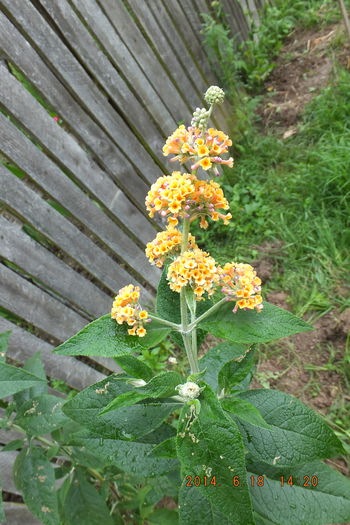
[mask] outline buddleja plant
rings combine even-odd
[[[213,85],[204,95],[209,108],[196,108],[190,127],[180,126],[166,141],[162,153],[187,166],[188,173],[174,172],[157,180],[147,195],[146,206],[151,216],[159,215],[167,225],[145,249],[149,261],[163,270],[158,289],[154,311],[141,306],[140,288],[130,284],[121,289],[115,298],[111,312],[90,324],[55,350],[59,354],[74,356],[101,356],[113,358],[125,372],[112,375],[87,388],[66,402],[48,393],[43,370],[36,357],[27,363],[24,370],[2,363],[0,367],[0,385],[2,397],[14,394],[14,403],[8,406],[3,426],[26,433],[26,440],[7,446],[21,449],[15,464],[15,480],[30,510],[45,524],[91,525],[121,523],[208,525],[319,525],[350,520],[350,481],[321,461],[344,452],[342,444],[320,416],[292,396],[274,390],[249,388],[257,345],[311,329],[307,323],[288,312],[264,301],[261,294],[261,281],[249,264],[231,261],[220,267],[209,254],[198,247],[189,227],[198,221],[206,229],[210,220],[229,222],[228,204],[219,185],[205,175],[218,176],[218,165],[232,166],[233,159],[223,159],[232,141],[222,132],[207,126],[214,105],[223,102],[224,92]],[[188,376],[172,370],[155,374],[137,354],[156,345],[170,335],[188,358]],[[198,360],[198,350],[208,332],[220,340]],[[178,511],[155,506],[165,496],[171,496],[178,504]],[[126,484],[135,491],[121,503],[121,493]],[[55,478],[60,480],[61,486],[55,489]],[[61,467],[53,458],[61,456]],[[51,432],[51,439],[41,436]]]

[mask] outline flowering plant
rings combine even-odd
[[[232,141],[222,132],[207,126],[214,105],[223,102],[224,92],[213,85],[204,95],[209,108],[196,108],[190,127],[180,126],[167,140],[163,150],[164,155],[175,155],[171,160],[190,164],[190,173],[177,171],[157,179],[146,196],[146,207],[151,217],[158,215],[167,224],[146,247],[146,254],[151,264],[163,269],[157,292],[155,308],[143,307],[140,287],[130,284],[121,289],[115,297],[111,312],[90,324],[55,350],[58,354],[74,356],[100,356],[113,358],[124,370],[92,385],[64,403],[48,393],[40,365],[34,360],[21,371],[3,362],[0,366],[0,394],[15,394],[16,419],[11,421],[9,408],[3,426],[27,433],[28,438],[16,460],[15,473],[17,483],[30,510],[46,524],[89,524],[136,523],[129,509],[137,509],[137,523],[205,525],[321,525],[350,519],[350,481],[321,461],[344,452],[342,444],[320,416],[292,396],[268,389],[250,389],[256,345],[312,329],[310,325],[294,315],[263,300],[260,280],[251,264],[230,261],[221,266],[206,252],[199,248],[189,228],[197,221],[205,229],[211,221],[223,220],[225,224],[232,218],[220,184],[206,177],[218,175],[218,164],[232,166],[233,158],[223,159]],[[187,355],[189,371],[183,376],[174,369],[156,374],[138,355],[142,350],[154,347],[169,335]],[[139,485],[139,495],[129,498],[129,506],[120,504],[120,476],[127,476],[128,483]],[[207,333],[221,339],[199,359],[198,351]],[[157,507],[157,502],[168,495],[179,504],[177,510]],[[67,456],[63,467],[57,468],[50,460],[60,453]],[[59,489],[54,490],[54,476],[64,481]],[[52,443],[41,434],[52,432]],[[47,448],[39,449],[34,438]]]

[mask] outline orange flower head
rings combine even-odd
[[[206,291],[209,296],[213,294],[219,280],[219,275],[215,260],[207,253],[197,248],[186,251],[170,264],[168,269],[167,278],[171,289],[179,293],[183,286],[190,286],[194,292],[196,300],[199,301],[204,299],[203,295]]]
[[[176,255],[180,252],[180,248],[182,240],[182,233],[178,230],[170,225],[167,229],[158,233],[157,234],[155,239],[146,245],[146,255],[150,262],[160,268],[163,267],[165,261],[168,256]],[[195,239],[190,233],[188,238],[189,242],[189,247],[194,249],[196,246]]]
[[[214,128],[210,128],[206,131],[202,131],[200,128],[192,126],[186,128],[182,124],[169,136],[163,148],[163,152],[164,156],[175,155],[170,161],[179,161],[181,164],[187,161],[192,162],[191,170],[194,171],[200,167],[205,170],[213,168],[215,164],[221,164],[233,167],[233,158],[226,159],[222,158],[223,154],[228,153],[228,148],[232,146],[232,142],[226,134],[221,131]],[[214,169],[214,174],[218,176],[218,171]]]
[[[224,267],[219,269],[220,277],[219,282],[222,292],[226,295],[227,300],[236,301],[236,304],[232,312],[236,312],[238,308],[247,309],[256,309],[257,311],[261,311],[263,307],[261,293],[261,281],[259,277],[257,277],[256,272],[252,266],[248,264],[231,262],[224,265]]]
[[[230,213],[225,215],[219,210],[227,210],[229,207],[228,203],[219,184],[213,181],[208,181],[200,180],[193,174],[173,172],[172,175],[160,177],[152,186],[146,198],[146,206],[150,216],[154,217],[155,213],[159,213],[163,217],[167,217],[169,225],[174,228],[178,223],[178,218],[190,218],[191,221],[198,217],[201,219],[200,224],[201,228],[206,228],[208,224],[204,217],[210,217],[215,221],[222,219],[226,225],[232,217]],[[172,231],[172,236],[175,240],[177,234]],[[151,250],[150,254],[157,255],[159,254]],[[148,252],[146,252],[148,258]]]
[[[137,335],[142,338],[146,334],[146,330],[143,325],[143,323],[148,321],[148,312],[142,309],[139,303],[140,292],[140,288],[131,284],[120,289],[113,302],[111,313],[111,317],[119,324],[125,323],[133,328],[128,329],[128,335]]]

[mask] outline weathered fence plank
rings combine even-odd
[[[111,177],[122,187],[124,192],[135,201],[144,207],[144,198],[148,190],[148,186],[143,179],[137,176],[137,168],[121,151],[106,133],[84,110],[76,101],[65,86],[60,82],[29,43],[5,16],[0,11],[0,46],[8,59],[19,68],[44,98],[75,134],[90,150],[93,156],[97,158],[99,163],[104,166]],[[151,180],[162,174],[157,165],[151,174],[145,169],[144,175],[146,179],[149,174]]]
[[[88,320],[77,313],[45,292],[2,264],[0,264],[0,286],[2,305],[10,312],[30,323],[58,341],[62,342],[72,336],[87,324]],[[120,368],[112,359],[96,357],[92,357],[91,360],[103,365],[106,369],[119,372]]]
[[[0,470],[2,482],[2,486],[5,491],[15,494],[20,495],[20,493],[16,487],[13,480],[12,471],[15,460],[19,452],[13,451],[6,451],[4,452],[0,452]]]
[[[75,6],[91,29],[96,37],[108,54],[110,59],[115,66],[122,70],[124,75],[128,78],[132,79],[133,85],[137,87],[137,91],[143,102],[149,109],[166,132],[174,126],[175,119],[169,112],[163,101],[151,84],[121,38],[116,32],[110,21],[94,0],[79,1],[73,0]]]
[[[0,333],[7,331],[11,331],[9,346],[7,353],[8,357],[22,364],[35,353],[41,351],[41,358],[44,364],[46,372],[50,377],[64,381],[74,389],[81,390],[105,377],[104,375],[86,364],[72,357],[63,356],[52,353],[53,346],[20,327],[14,324],[0,316]]]
[[[147,267],[147,260],[143,251],[110,219],[67,177],[63,174],[55,164],[47,157],[22,133],[4,116],[0,115],[1,128],[0,133],[1,150],[11,160],[46,192],[54,199],[60,203],[80,222],[103,243],[107,245],[119,259],[128,264],[143,278],[155,286],[158,280],[159,272]]]
[[[112,64],[103,51],[97,46],[96,42],[67,0],[58,0],[54,2],[50,0],[40,0],[40,2],[58,26],[69,44],[97,82],[101,84],[116,105],[124,120],[128,122],[144,137],[151,148],[159,147],[163,137],[158,127],[153,120],[153,116],[139,100],[123,77]]]
[[[10,222],[0,216],[0,240],[1,244],[0,255],[8,261],[14,264],[48,288],[61,296],[67,302],[80,309],[84,309],[91,319],[98,317],[108,312],[111,306],[111,297],[102,291],[90,281],[74,270],[23,232],[19,223]]]
[[[174,85],[141,32],[121,1],[109,0],[103,0],[99,3],[103,8],[104,12],[112,23],[116,32],[121,38],[143,72],[148,81],[158,93],[164,104],[173,117],[176,122],[184,118],[189,118],[189,106],[179,93],[175,85]],[[96,0],[85,0],[85,13],[90,6],[90,21],[92,13],[95,18],[96,4]],[[134,87],[138,90],[139,86],[135,83]],[[82,5],[76,0],[72,0],[77,4]],[[133,35],[130,39],[130,33]]]
[[[2,188],[0,195],[0,201],[10,208],[12,212],[18,215],[50,240],[81,266],[101,283],[114,293],[130,281],[139,285],[136,279],[130,279],[130,275],[113,261],[107,254],[64,217],[44,201],[37,193],[30,189],[0,164],[0,184]],[[143,295],[148,302],[152,301],[152,296],[142,287]]]
[[[0,65],[0,73],[2,81],[2,89],[1,96],[2,102],[8,113],[12,114],[49,152],[61,164],[77,177],[79,185],[86,188],[97,199],[111,211],[118,221],[122,221],[134,236],[144,243],[148,242],[154,235],[154,228],[131,202],[125,196],[122,192],[99,166],[88,158],[85,152],[72,136],[54,122],[47,112],[9,72],[4,65]]]
[[[143,29],[161,57],[169,70],[169,74],[171,74],[184,95],[187,99],[192,109],[202,104],[200,91],[188,71],[193,70],[194,64],[187,63],[185,68],[179,59],[178,55],[174,52],[167,37],[167,33],[159,22],[159,21],[150,8],[145,8],[145,4],[138,1],[140,0],[127,0],[136,16],[139,23],[142,24]]]
[[[30,3],[19,0],[1,0],[0,4],[9,12],[16,22],[29,37],[39,52],[58,75],[62,83],[67,85],[85,111],[94,118],[127,157],[133,151],[133,162],[142,173],[148,173],[150,180],[154,180],[154,173],[156,169],[156,165],[152,158],[120,116],[110,104],[107,99],[96,86],[93,81],[46,21]]]

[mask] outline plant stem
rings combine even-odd
[[[150,319],[154,320],[160,323],[170,327],[178,331],[182,330],[181,329],[181,325],[171,322],[165,319],[160,318],[152,314],[148,314]]]
[[[210,315],[214,312],[225,302],[226,302],[226,298],[223,298],[205,312],[199,317],[190,323],[187,327],[187,332],[191,332],[201,321]]]
[[[180,301],[181,323],[181,330],[187,357],[190,365],[191,373],[197,373],[199,370],[198,364],[196,347],[193,347],[193,337],[188,331],[188,311],[186,297],[185,293],[185,289],[186,288],[182,287],[180,293]],[[182,235],[181,252],[182,255],[188,248],[188,243],[189,229],[190,223],[189,218],[184,218],[183,223]]]

